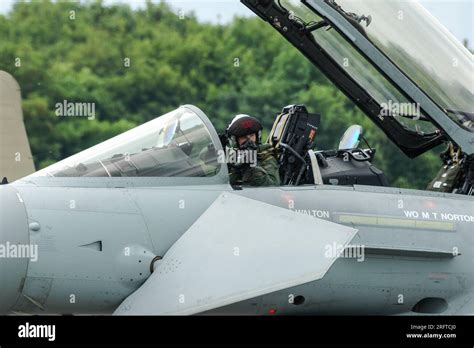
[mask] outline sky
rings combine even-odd
[[[420,0],[420,3],[448,29],[457,39],[461,41],[466,38],[469,40],[469,47],[474,48],[474,0]],[[181,10],[185,13],[190,11],[194,11],[199,20],[207,22],[224,24],[232,20],[234,15],[243,16],[253,16],[254,14],[237,0],[167,0],[177,11]],[[139,8],[144,6],[146,0],[131,0],[127,1],[123,0],[105,0],[105,3],[124,2],[129,3],[134,8]],[[0,0],[0,14],[6,14],[10,10],[12,5],[16,0]]]

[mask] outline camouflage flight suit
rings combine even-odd
[[[269,144],[263,144],[259,146],[257,154],[257,165],[253,167],[247,164],[239,167],[230,166],[229,169],[230,181],[231,185],[256,186],[275,186],[280,185],[280,181],[278,164],[276,157],[275,149]]]

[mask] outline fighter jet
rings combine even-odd
[[[203,110],[188,104],[15,182],[0,186],[0,241],[5,255],[0,261],[0,313],[32,314],[203,315],[311,315],[342,314],[365,315],[474,314],[474,205],[472,197],[474,140],[473,115],[473,56],[416,2],[394,1],[389,2],[336,0],[241,0],[247,6],[294,45],[360,108],[411,159],[445,142],[451,148],[440,168],[453,175],[440,176],[427,191],[391,187],[382,171],[372,164],[376,149],[359,145],[365,139],[362,127],[350,124],[337,149],[314,151],[314,141],[320,117],[301,105],[288,105],[279,113],[267,141],[277,149],[282,185],[277,187],[230,186],[223,138],[219,136]]]

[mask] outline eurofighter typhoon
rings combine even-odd
[[[0,312],[7,314],[84,314],[149,315],[207,314],[306,315],[474,314],[474,171],[473,56],[417,2],[410,1],[292,0],[241,0],[249,8],[299,50],[369,117],[405,155],[416,161],[416,157],[443,143],[447,149],[439,163],[440,173],[423,191],[391,187],[383,172],[372,164],[375,154],[359,125],[348,125],[337,149],[315,150],[313,141],[320,117],[299,104],[283,107],[266,141],[277,150],[281,185],[268,187],[230,186],[228,164],[218,158],[225,152],[225,137],[219,136],[203,110],[188,104],[23,178],[0,186],[0,251],[11,256],[0,258]],[[243,218],[252,229],[241,228]]]

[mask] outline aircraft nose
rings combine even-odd
[[[28,261],[28,256],[25,250],[29,249],[29,238],[27,216],[24,204],[17,190],[12,185],[0,185],[0,314],[8,313],[17,300],[20,295],[22,290],[20,288],[26,276]]]

